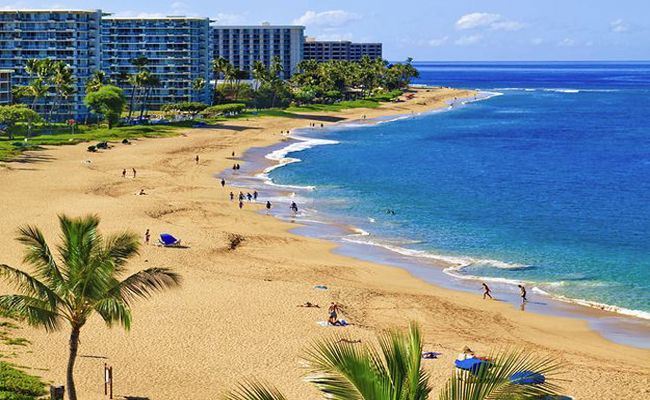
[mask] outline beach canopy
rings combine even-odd
[[[545,378],[542,374],[531,371],[525,370],[527,371],[521,371],[517,372],[510,376],[511,383],[519,385],[527,385],[542,384],[545,382]]]
[[[180,245],[181,241],[181,240],[177,239],[171,235],[166,233],[162,233],[161,235],[160,233],[160,243],[164,246],[173,246]]]
[[[474,374],[477,374],[482,364],[489,368],[490,362],[476,358],[469,358],[464,360],[455,360],[455,366],[460,369],[469,371]]]

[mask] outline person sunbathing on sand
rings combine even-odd
[[[468,359],[475,358],[475,354],[469,347],[465,346],[462,351],[462,353],[460,353],[457,359],[460,360],[464,360]]]
[[[311,303],[312,302],[307,302],[305,303],[297,306],[297,307],[314,308],[319,308],[321,307],[317,304]]]

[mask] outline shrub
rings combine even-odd
[[[189,113],[195,115],[206,109],[209,105],[199,102],[180,102],[178,103],[166,104],[161,107],[161,110],[167,112],[178,112]]]
[[[233,251],[242,244],[242,243],[245,239],[245,237],[239,234],[230,233],[229,235],[228,233],[228,241],[229,247],[228,245],[228,250]]]
[[[35,400],[45,394],[44,385],[39,378],[29,375],[15,368],[11,364],[0,361],[0,400]]]
[[[239,103],[234,103],[230,104],[224,104],[212,106],[207,108],[203,110],[202,114],[206,116],[212,116],[232,114],[238,114],[242,112],[246,108],[245,104]]]

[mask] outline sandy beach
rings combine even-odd
[[[154,239],[163,231],[181,238],[188,248],[165,248],[147,245],[129,266],[133,270],[155,266],[173,268],[185,277],[182,287],[135,306],[132,330],[109,329],[96,317],[83,329],[76,372],[79,397],[85,400],[103,399],[103,364],[113,365],[117,399],[126,396],[154,399],[215,399],[248,377],[276,384],[291,399],[316,399],[319,395],[304,379],[300,356],[312,341],[338,332],[353,340],[372,341],[376,333],[391,327],[406,327],[411,320],[419,321],[425,335],[425,350],[444,353],[440,358],[422,363],[432,376],[433,399],[453,370],[453,359],[465,345],[482,354],[499,348],[516,346],[559,358],[566,366],[565,393],[579,399],[650,399],[650,351],[615,344],[602,338],[583,321],[521,312],[508,304],[482,300],[479,292],[471,294],[443,289],[417,279],[401,269],[360,261],[331,253],[335,244],[288,233],[295,225],[259,213],[265,200],[262,186],[257,204],[246,204],[242,211],[227,195],[240,190],[228,184],[222,189],[214,175],[231,167],[248,148],[268,146],[286,139],[280,132],[314,123],[327,125],[346,120],[422,112],[445,106],[449,100],[473,96],[472,92],[449,89],[418,89],[415,98],[401,103],[389,103],[375,109],[355,109],[334,113],[315,113],[296,118],[261,118],[228,122],[212,129],[193,129],[178,137],[140,140],[99,153],[87,153],[85,144],[58,147],[25,154],[19,161],[0,165],[1,263],[20,267],[23,248],[13,239],[17,228],[25,223],[41,226],[51,243],[58,236],[57,214],[81,215],[94,212],[102,218],[102,232],[129,230],[141,233],[150,228]],[[0,345],[0,353],[11,356],[7,359],[54,383],[64,383],[68,335],[66,330],[53,334],[23,326],[11,334],[31,341],[26,347]],[[332,300],[342,304],[344,317],[355,325],[344,328],[323,328],[316,323],[326,319],[326,307]],[[234,252],[227,249],[228,235],[241,234],[246,240]],[[137,178],[121,178],[123,169],[137,169]],[[321,309],[296,307],[307,301],[321,305]],[[12,291],[5,283],[0,283],[0,294]],[[328,290],[315,290],[314,285],[327,285]],[[142,188],[148,195],[137,195]]]

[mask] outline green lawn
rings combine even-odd
[[[15,157],[25,150],[34,150],[43,145],[69,145],[84,142],[93,143],[107,141],[118,141],[143,137],[167,137],[177,135],[180,129],[190,127],[194,122],[190,121],[184,123],[169,125],[147,125],[118,127],[111,129],[80,125],[76,127],[76,133],[72,134],[69,127],[64,124],[57,124],[36,128],[32,137],[25,141],[26,127],[22,126],[15,127],[16,135],[11,141],[6,136],[0,137],[0,161],[6,161]],[[211,124],[217,124],[224,121],[266,117],[300,118],[298,113],[311,112],[333,112],[357,108],[375,108],[380,106],[381,102],[389,100],[402,92],[397,91],[397,93],[389,93],[374,98],[350,101],[344,101],[333,104],[315,104],[289,107],[285,109],[279,109],[247,110],[236,116],[230,117],[219,117],[207,119],[196,119]]]
[[[118,141],[143,137],[168,137],[178,134],[180,130],[184,128],[183,126],[161,125],[137,126],[117,127],[112,129],[102,128],[95,128],[95,129],[83,127],[79,133],[71,134],[69,130],[53,129],[51,134],[44,134],[31,137],[26,141],[24,135],[17,135],[12,141],[6,137],[0,138],[0,160],[8,160],[16,156],[25,150],[33,150],[42,145],[68,145],[87,142]]]
[[[382,102],[374,100],[355,100],[353,101],[344,101],[333,104],[314,104],[298,106],[293,106],[285,109],[290,112],[330,112],[341,111],[346,109],[363,108],[378,108]]]

